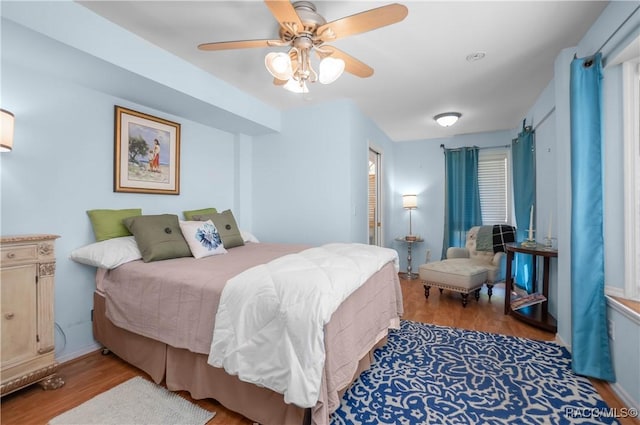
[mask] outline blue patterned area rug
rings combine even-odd
[[[402,321],[401,329],[390,332],[386,346],[376,351],[374,364],[357,379],[343,397],[341,405],[331,418],[332,425],[361,424],[511,424],[618,424],[615,419],[607,417],[608,407],[587,378],[576,375],[571,371],[571,358],[566,348],[554,343],[406,321]]]

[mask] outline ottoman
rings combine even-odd
[[[466,308],[469,293],[473,291],[477,301],[480,295],[480,289],[487,280],[487,271],[484,267],[470,263],[467,259],[449,259],[441,261],[419,265],[419,277],[423,281],[425,292],[425,296],[428,300],[430,287],[435,287],[439,288],[441,293],[445,289],[461,293],[462,297],[462,305]]]

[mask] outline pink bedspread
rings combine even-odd
[[[177,348],[184,348],[197,353],[205,354],[209,353],[217,308],[222,290],[227,280],[250,267],[267,262],[284,255],[300,251],[310,247],[305,245],[249,243],[229,250],[227,254],[196,259],[192,257],[181,258],[147,263],[135,261],[98,275],[101,279],[98,286],[104,291],[106,300],[106,315],[116,326],[165,343]]]

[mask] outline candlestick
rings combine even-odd
[[[548,226],[547,239],[549,239],[550,240],[552,236],[551,237],[552,221],[552,214],[550,211],[549,216],[549,221]]]
[[[529,240],[533,240],[533,221],[534,207],[532,204],[530,211],[530,218],[529,227],[528,238]]]

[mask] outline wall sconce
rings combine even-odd
[[[417,195],[410,194],[408,195],[403,195],[403,208],[409,210],[409,233],[407,237],[406,235],[406,240],[415,240],[418,238],[412,234],[412,226],[411,211],[417,208]]]
[[[10,112],[0,108],[0,127],[1,133],[0,148],[0,152],[10,152],[13,146],[14,124],[14,115]]]

